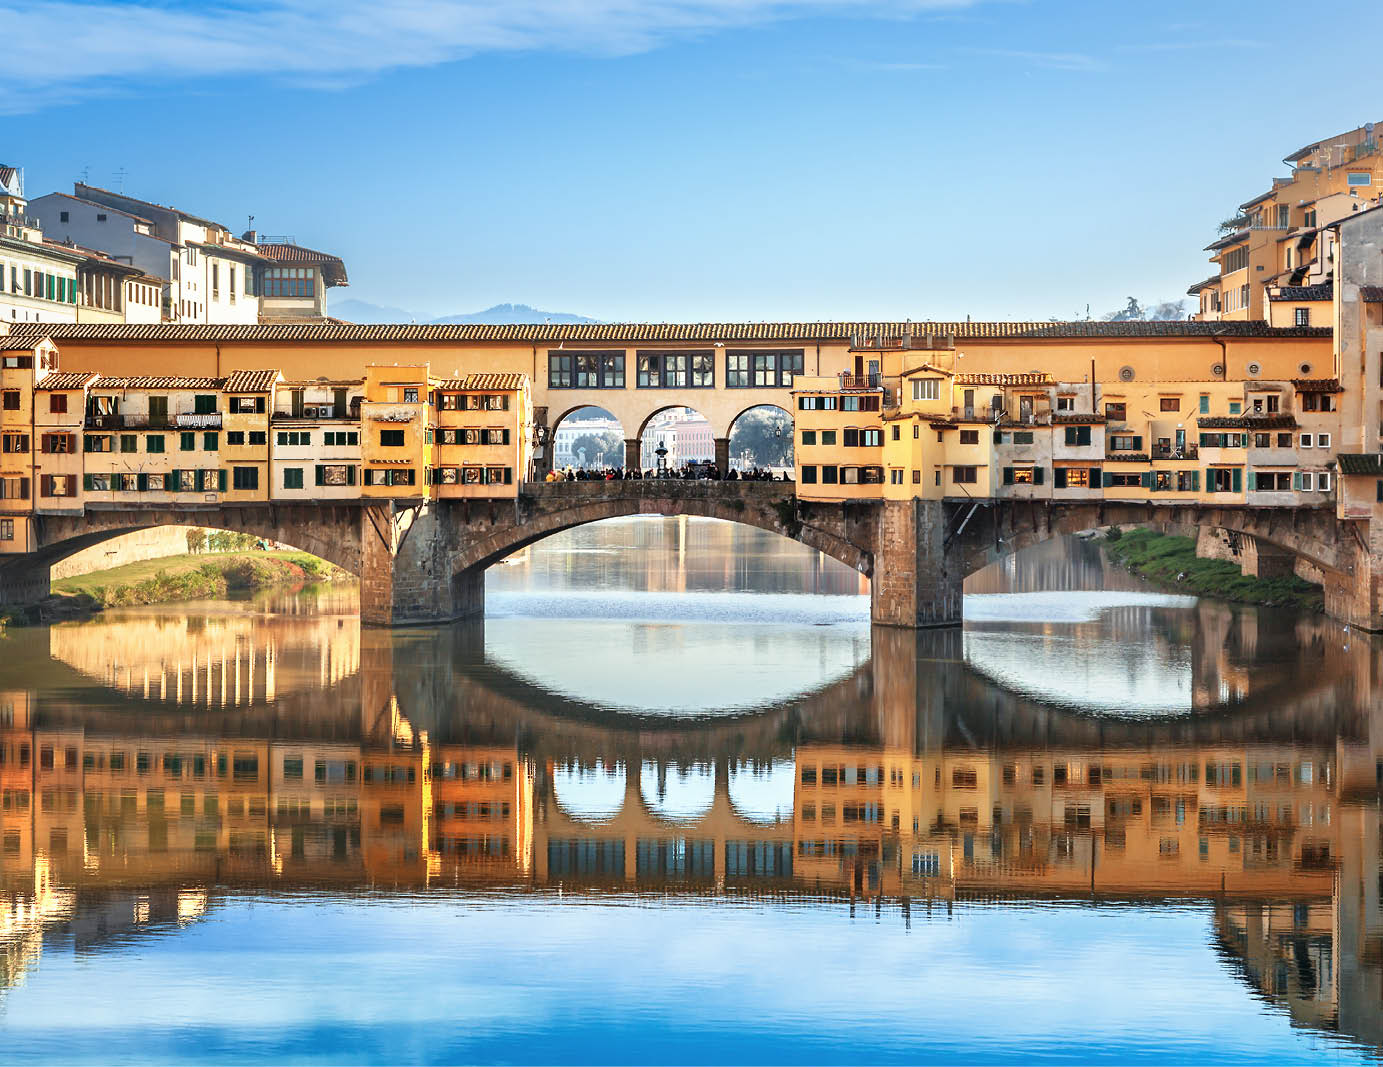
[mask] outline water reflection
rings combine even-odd
[[[646,715],[595,700],[583,676],[516,672],[489,631],[512,621],[394,633],[360,629],[349,614],[254,608],[114,613],[94,622],[12,633],[0,662],[0,1022],[11,1057],[109,1058],[112,1038],[137,1034],[148,1058],[301,1058],[334,1026],[344,1035],[331,1058],[574,1059],[618,1029],[628,1059],[745,1060],[748,1039],[763,1058],[908,1060],[945,1054],[973,1061],[1031,1054],[1086,1059],[1096,1046],[1115,1058],[1301,1059],[1383,1048],[1383,922],[1379,785],[1383,778],[1383,647],[1320,618],[1281,621],[1207,604],[1159,608],[1163,617],[1112,606],[1084,622],[1043,621],[1039,597],[1019,621],[973,623],[965,632],[864,631],[863,652],[792,684],[762,686],[727,715]],[[1156,690],[1186,697],[1176,716],[1100,715],[1012,661],[1109,654],[1140,639],[1183,668]],[[663,654],[623,665],[703,694],[720,692],[691,661]],[[1026,653],[990,639],[1011,633],[1029,642]],[[1087,990],[1083,1012],[1069,1012],[1073,988]]]

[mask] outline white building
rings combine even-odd
[[[268,262],[261,270],[260,301],[261,321],[320,319],[328,317],[328,288],[349,285],[343,261],[339,257],[298,245],[286,237],[261,237],[252,230],[242,236],[254,245]]]
[[[304,500],[355,499],[361,495],[360,407],[365,392],[361,380],[343,381],[316,380],[308,382],[280,382],[276,389],[271,419],[272,492],[276,498],[291,499],[300,495]]]
[[[31,214],[24,196],[22,173],[15,167],[0,165],[0,320],[7,323],[26,322],[73,323],[77,321],[78,269],[86,257],[81,252],[60,247],[45,238],[38,218]]]
[[[552,434],[553,464],[555,468],[560,469],[570,466],[623,466],[623,446],[615,447],[613,455],[579,455],[574,446],[581,437],[611,434],[616,439],[623,441],[623,432],[619,421],[605,416],[580,417],[572,416],[563,420]]]

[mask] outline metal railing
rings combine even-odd
[[[871,373],[860,375],[848,373],[841,373],[839,377],[841,389],[883,389],[883,376],[879,373]]]
[[[1180,447],[1155,445],[1150,454],[1153,459],[1172,460],[1194,460],[1198,458],[1198,445],[1188,445]]]

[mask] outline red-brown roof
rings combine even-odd
[[[1338,379],[1292,379],[1292,385],[1297,392],[1334,393],[1344,392]]]
[[[443,391],[513,391],[522,389],[525,379],[524,375],[516,373],[480,373],[457,379],[451,379],[441,382],[438,388]]]
[[[343,261],[337,256],[294,244],[257,244],[256,248],[261,255],[280,263],[314,265],[321,267],[327,286],[348,286],[346,270]]]
[[[271,391],[282,376],[278,370],[240,370],[232,373],[225,381],[224,390],[230,393],[263,393]]]
[[[176,390],[191,389],[220,390],[224,379],[200,377],[160,376],[109,377],[102,376],[90,384],[93,390],[161,389]]]
[[[96,372],[77,371],[73,372],[55,373],[47,375],[35,388],[39,391],[65,391],[82,389],[89,385],[99,377]]]

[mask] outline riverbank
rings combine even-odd
[[[1202,559],[1196,556],[1194,538],[1163,534],[1139,527],[1105,539],[1103,546],[1110,558],[1123,567],[1166,590],[1254,605],[1286,608],[1313,613],[1323,612],[1323,589],[1294,576],[1261,579],[1243,575],[1237,565],[1223,560]]]
[[[242,552],[184,554],[143,561],[52,581],[52,596],[32,607],[12,610],[5,617],[13,624],[24,625],[87,617],[109,607],[220,599],[239,593],[251,593],[272,588],[349,580],[350,573],[307,553],[296,551],[250,551]]]

